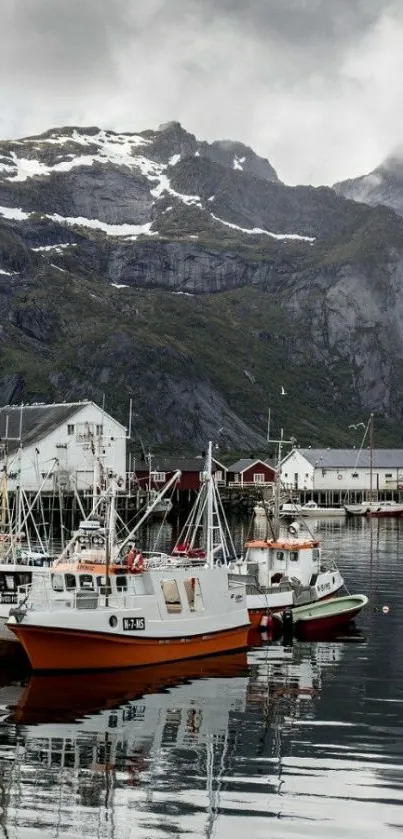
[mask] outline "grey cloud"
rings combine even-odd
[[[0,93],[0,130],[3,136],[31,134],[58,124],[95,124],[122,130],[141,130],[175,118],[204,139],[230,138],[242,140],[270,159],[282,178],[291,182],[330,182],[358,174],[376,165],[403,137],[403,118],[400,114],[400,82],[403,72],[403,13],[397,0],[234,0],[17,0],[3,0],[0,36],[0,71],[7,84]]]

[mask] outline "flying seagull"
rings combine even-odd
[[[347,427],[349,428],[356,429],[360,427],[361,427],[365,428],[365,424],[366,423],[360,422],[356,424],[352,424]]]
[[[283,386],[281,386],[281,395],[287,395],[285,390]]]

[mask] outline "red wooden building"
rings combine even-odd
[[[276,473],[275,468],[263,460],[259,459],[249,459],[245,458],[239,460],[228,467],[228,486],[250,487],[255,486],[262,486],[275,483]]]
[[[205,471],[205,458],[200,456],[195,458],[156,457],[151,458],[151,485],[153,489],[161,489],[177,470],[181,471],[181,477],[177,485],[178,490],[199,490],[203,472]],[[139,461],[134,461],[131,476],[131,485],[132,489],[140,488],[147,489],[149,484],[150,463],[147,459]],[[226,485],[227,471],[226,467],[213,458],[213,469],[218,485]]]

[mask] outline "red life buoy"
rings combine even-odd
[[[137,553],[134,558],[133,563],[131,567],[131,573],[138,574],[136,573],[141,573],[143,572],[145,567],[145,563],[143,555],[141,553]]]
[[[126,562],[127,568],[130,572],[132,570],[136,554],[135,548],[133,546],[128,553],[126,558]]]

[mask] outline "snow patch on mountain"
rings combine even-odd
[[[62,251],[62,249],[73,247],[78,247],[77,243],[63,243],[59,244],[33,247],[32,246],[31,250],[37,252],[46,252],[54,250],[57,252]]]
[[[71,217],[64,217],[58,214],[53,214],[44,216],[53,221],[70,226],[74,226],[94,229],[102,231],[108,235],[115,237],[125,236],[134,239],[141,235],[150,235],[148,236],[158,235],[157,231],[151,231],[152,221],[142,225],[124,224],[109,224],[96,219],[91,219],[80,217],[75,218]]]
[[[69,152],[64,153],[65,159],[50,166],[35,158],[17,155],[15,151],[10,151],[9,162],[1,164],[0,170],[15,173],[5,179],[9,181],[23,181],[35,176],[48,176],[55,172],[65,172],[79,166],[91,166],[96,162],[103,164],[110,163],[122,167],[135,168],[139,164],[135,152],[140,146],[146,146],[151,142],[137,135],[115,135],[111,132],[101,131],[93,135],[86,135],[74,130],[71,135],[58,135],[50,137],[41,137],[39,143],[37,137],[23,142],[34,143],[33,148],[40,152],[42,144],[51,143],[64,145],[70,142],[76,145],[97,147],[97,152],[79,154],[75,155]],[[146,159],[139,157],[140,161]]]
[[[216,221],[230,228],[249,235],[266,235],[278,240],[293,240],[306,241],[310,243],[315,242],[315,237],[309,237],[294,233],[289,234],[287,233],[282,234],[275,233],[259,228],[247,229],[226,221],[216,216],[212,213],[210,213],[211,217]]]
[[[0,215],[7,219],[12,220],[17,220],[19,221],[28,219],[31,213],[28,213],[19,208],[4,207],[0,206]]]

